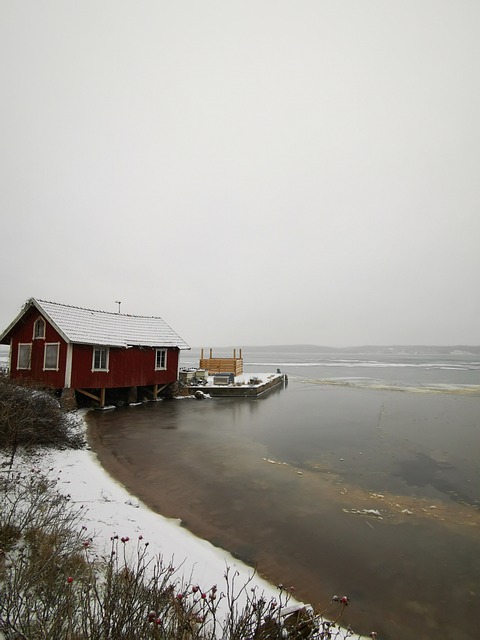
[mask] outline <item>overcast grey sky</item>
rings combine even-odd
[[[123,313],[160,315],[192,346],[311,343],[339,346],[372,343],[480,344],[480,2],[476,0],[253,0],[131,0],[23,0],[0,0],[0,89],[1,331],[8,325],[29,296],[114,312],[120,299]]]

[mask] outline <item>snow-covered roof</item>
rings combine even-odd
[[[7,334],[12,327],[31,305],[35,306],[38,310],[57,330],[68,342],[80,344],[102,345],[116,347],[142,346],[157,347],[176,347],[180,349],[186,349],[190,348],[161,317],[138,316],[88,309],[31,298],[27,303],[19,316],[2,335]]]

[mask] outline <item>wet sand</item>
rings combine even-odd
[[[189,530],[255,567],[271,582],[295,586],[295,595],[322,610],[333,595],[347,592],[352,601],[346,620],[359,633],[367,634],[374,628],[385,640],[402,637],[431,638],[435,632],[456,640],[472,637],[480,569],[479,510],[457,500],[441,500],[435,492],[425,495],[367,489],[331,467],[327,457],[306,460],[300,465],[273,455],[264,434],[249,430],[265,420],[264,405],[175,401],[89,415],[89,439],[104,468],[154,510],[168,517],[179,518]],[[457,628],[448,630],[454,617]]]

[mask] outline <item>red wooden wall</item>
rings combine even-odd
[[[155,371],[155,348],[145,347],[133,347],[128,349],[110,348],[109,357],[108,371],[98,371],[92,372],[93,347],[84,345],[73,345],[73,354],[71,388],[110,388],[153,385],[170,383],[177,381],[179,349],[169,349],[167,355],[167,370]]]
[[[10,378],[17,378],[32,379],[41,381],[58,389],[63,388],[65,383],[65,372],[67,348],[67,344],[54,328],[46,321],[45,338],[33,338],[34,324],[38,317],[42,317],[36,309],[32,307],[23,317],[16,326],[12,335]],[[43,370],[44,358],[44,349],[45,343],[60,343],[60,348],[58,366],[60,370]],[[18,347],[18,343],[29,343],[32,345],[31,354],[31,366],[30,370],[22,369],[17,371]]]

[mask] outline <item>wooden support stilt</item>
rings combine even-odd
[[[157,400],[159,396],[160,393],[168,386],[170,385],[166,384],[162,384],[164,385],[156,384],[158,385],[154,385],[154,393],[153,391],[154,400]]]
[[[100,406],[102,409],[105,405],[106,388],[101,388],[100,391]]]
[[[77,391],[83,395],[84,395],[91,398],[100,403],[102,398],[92,393],[82,389],[76,389],[76,391]]]

